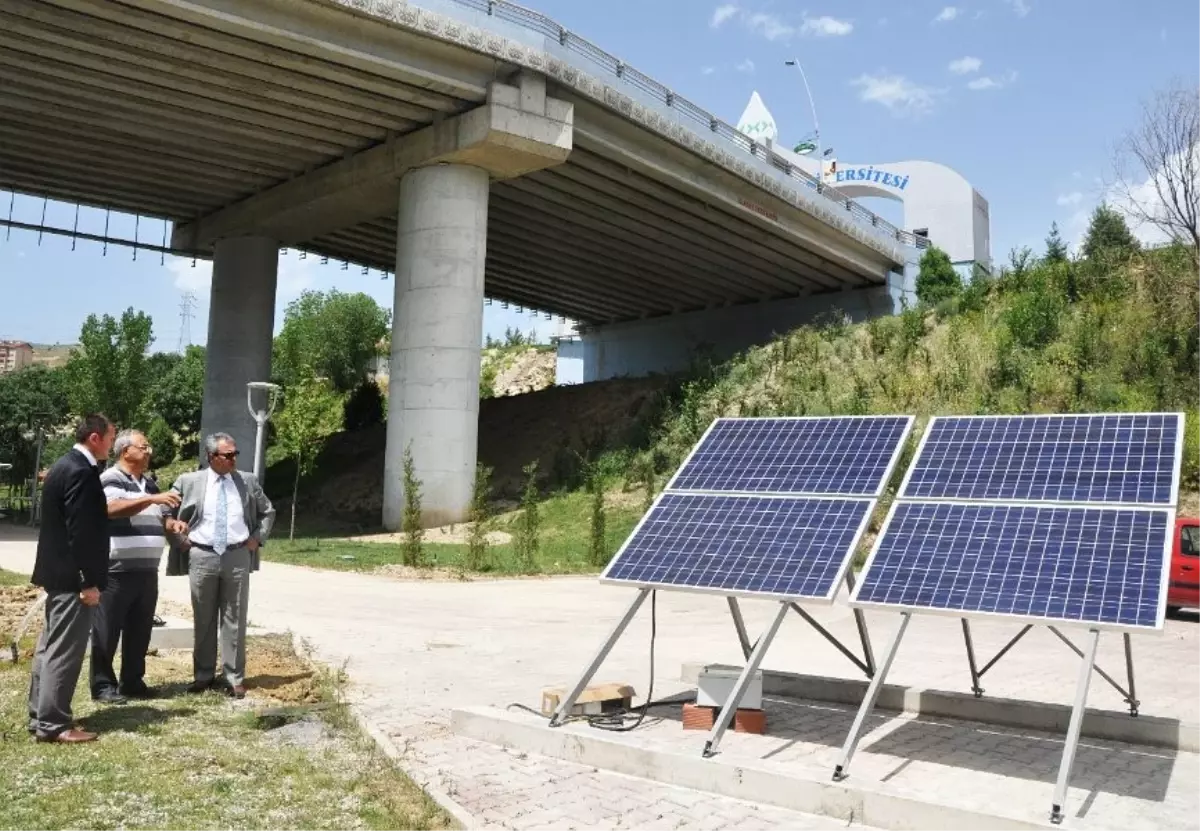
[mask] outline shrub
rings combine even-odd
[[[466,569],[470,571],[482,571],[489,567],[487,534],[489,529],[489,520],[488,499],[490,495],[490,481],[492,469],[480,463],[477,466],[473,489],[472,500],[469,516],[471,527],[467,540]]]
[[[1200,490],[1200,412],[1192,408],[1186,415],[1184,445],[1181,475],[1181,488],[1192,491]]]
[[[514,535],[514,547],[518,568],[524,573],[535,573],[538,569],[537,561],[540,544],[540,519],[536,478],[538,464],[536,460],[522,468],[526,478],[521,500],[521,512],[516,521],[516,531]]]
[[[1029,276],[1026,290],[1016,295],[1003,314],[1003,320],[1017,345],[1032,348],[1045,346],[1057,337],[1060,320],[1066,308],[1065,297],[1045,273],[1039,272]]]
[[[173,463],[177,457],[178,448],[175,434],[165,420],[160,415],[152,420],[145,434],[147,441],[153,448],[153,454],[151,460],[151,468],[156,469]]]
[[[357,385],[343,404],[344,426],[347,431],[361,430],[382,423],[384,419],[384,396],[378,385],[373,381],[369,380]]]
[[[935,246],[930,246],[921,257],[915,287],[918,300],[922,305],[935,305],[951,297],[957,296],[962,290],[962,280],[946,253]]]
[[[410,444],[405,450],[403,457],[404,510],[402,524],[404,539],[402,546],[402,561],[404,565],[415,567],[423,567],[427,565],[424,546],[424,531],[422,526],[421,483],[415,473],[415,467]]]

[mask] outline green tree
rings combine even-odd
[[[402,520],[402,531],[404,535],[404,541],[402,545],[402,563],[412,567],[422,567],[426,564],[424,544],[424,530],[422,524],[422,483],[417,477],[410,443],[403,454],[403,487],[405,504]]]
[[[274,417],[276,441],[281,450],[296,463],[292,494],[289,539],[294,539],[296,507],[300,479],[311,474],[314,469],[318,452],[324,439],[342,427],[342,399],[325,381],[310,378],[298,382],[287,388],[284,408]]]
[[[146,440],[153,447],[153,454],[151,458],[151,468],[156,469],[168,465],[175,461],[178,449],[177,440],[174,432],[164,419],[160,416],[155,416],[145,431]]]
[[[471,525],[467,541],[466,569],[475,572],[484,570],[488,563],[489,501],[491,468],[479,463],[476,470],[469,519]]]
[[[181,358],[173,363],[163,376],[150,388],[145,405],[150,417],[161,417],[175,434],[188,441],[200,431],[205,369],[205,348],[198,346],[190,346]]]
[[[36,452],[37,429],[47,430],[67,422],[70,409],[66,375],[62,369],[50,369],[36,365],[0,376],[0,460],[13,466],[8,475],[11,480],[22,480],[32,475]]]
[[[390,312],[379,306],[374,299],[363,293],[347,294],[332,290],[328,293],[307,291],[287,306],[282,329],[274,342],[273,370],[278,380],[286,387],[309,375],[327,379],[338,392],[349,392],[366,380],[375,360],[382,352],[390,321]]]
[[[1089,260],[1104,256],[1119,256],[1126,257],[1131,253],[1139,249],[1140,245],[1131,232],[1123,215],[1103,202],[1093,212],[1081,249],[1082,255]]]
[[[1056,222],[1052,222],[1051,230],[1046,239],[1046,252],[1043,262],[1050,264],[1068,262],[1068,252],[1067,247],[1062,239]]]
[[[588,552],[588,559],[591,564],[599,567],[605,565],[608,559],[608,554],[606,540],[606,517],[605,512],[603,478],[592,464],[588,472],[587,485],[590,498],[590,530]]]
[[[514,536],[514,547],[518,568],[524,573],[535,573],[537,569],[537,562],[540,545],[540,517],[537,486],[536,482],[538,462],[535,460],[522,468],[526,478],[521,499],[521,512],[516,521],[516,532]]]
[[[935,305],[947,299],[957,296],[962,290],[962,280],[946,253],[935,246],[930,246],[921,257],[916,282],[916,292],[919,302],[926,305]]]
[[[132,425],[143,407],[150,383],[147,350],[153,341],[152,318],[129,307],[122,315],[119,321],[106,314],[100,317],[89,315],[81,328],[79,349],[72,350],[65,367],[71,406],[75,413],[102,412],[118,425],[124,427]]]

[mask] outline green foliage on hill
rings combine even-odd
[[[1177,247],[1138,252],[1116,242],[1126,256],[1050,262],[1018,256],[1019,268],[1002,271],[997,279],[974,280],[962,294],[933,306],[925,304],[897,315],[851,325],[839,314],[793,331],[724,363],[705,366],[677,389],[644,451],[661,472],[675,467],[715,417],[886,413],[943,414],[1194,410],[1200,395],[1198,380],[1200,294],[1188,249]],[[1197,476],[1197,426],[1193,415],[1183,481],[1194,489]]]

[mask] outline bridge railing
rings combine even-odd
[[[870,225],[880,233],[891,237],[903,244],[923,248],[929,245],[928,240],[897,227],[830,186],[776,154],[764,145],[754,141],[739,130],[584,38],[566,29],[546,15],[505,0],[448,0],[453,4],[466,7],[556,40],[564,48],[587,59],[607,74],[617,78],[741,151],[764,161],[783,174],[798,181],[821,196],[840,205],[857,220]]]

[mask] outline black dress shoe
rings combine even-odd
[[[128,698],[137,699],[153,699],[158,697],[158,690],[144,685],[140,687],[130,688],[121,688],[120,693]]]
[[[104,704],[115,705],[122,705],[127,702],[127,698],[115,690],[109,688],[103,690],[97,694],[93,695],[93,701]]]

